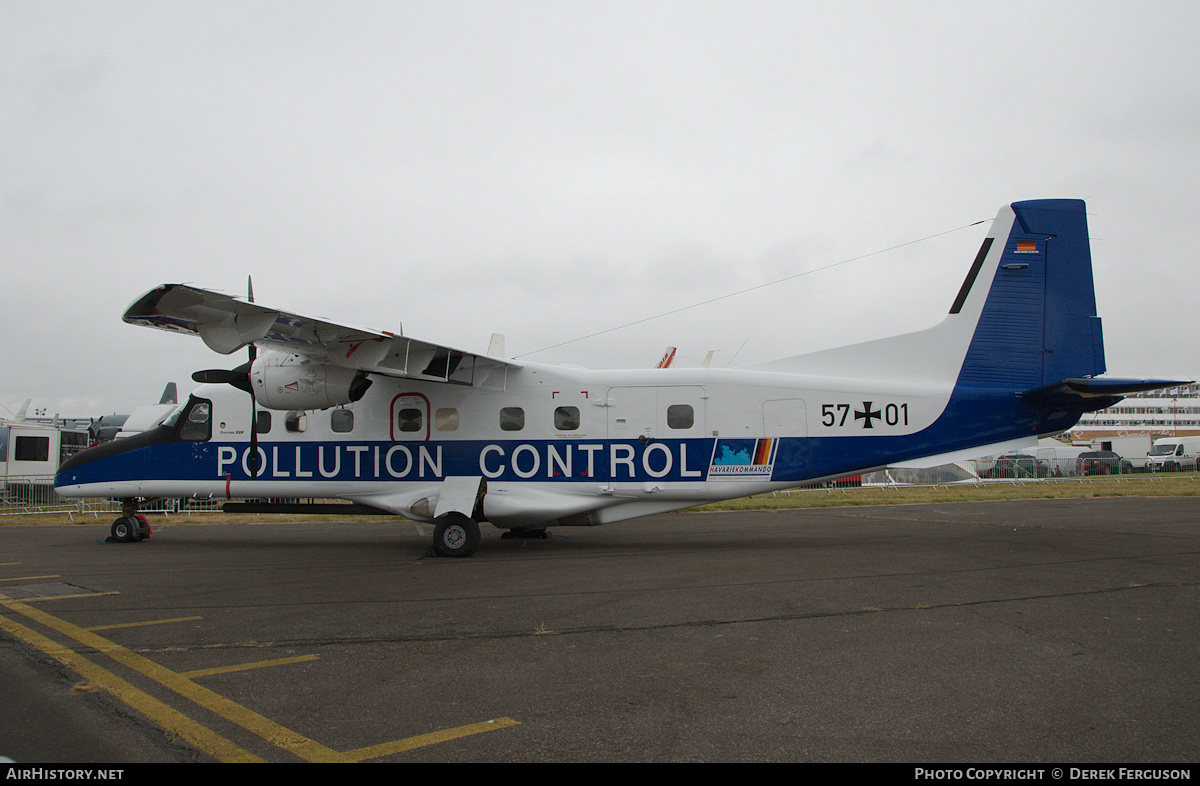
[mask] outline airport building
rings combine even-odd
[[[1074,444],[1095,444],[1131,436],[1147,436],[1153,439],[1176,436],[1200,436],[1200,383],[1193,383],[1168,389],[1129,395],[1115,406],[1097,412],[1085,414],[1078,424],[1065,436]]]

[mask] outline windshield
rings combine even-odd
[[[171,429],[178,427],[178,436],[185,441],[207,441],[211,435],[211,402],[193,395],[186,402],[171,413],[163,422],[164,426]]]
[[[175,426],[180,416],[190,403],[191,399],[189,398],[182,403],[163,420],[161,425],[171,427]]]
[[[1176,448],[1176,443],[1166,443],[1164,444],[1155,444],[1151,449],[1148,455],[1155,456],[1172,455]]]

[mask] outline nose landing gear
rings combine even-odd
[[[137,542],[151,536],[152,532],[145,517],[137,513],[137,505],[135,500],[123,500],[122,516],[114,521],[111,527],[109,541],[118,543]]]

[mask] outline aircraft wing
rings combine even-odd
[[[504,359],[471,353],[389,332],[349,326],[278,310],[225,293],[179,284],[163,284],[139,298],[126,311],[122,319],[130,324],[199,336],[210,349],[227,355],[249,345],[308,356],[326,363],[383,375],[462,384],[484,383],[518,364]]]

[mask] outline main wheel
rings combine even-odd
[[[437,518],[433,539],[433,545],[437,555],[445,557],[467,557],[474,553],[479,543],[480,531],[477,523],[463,514],[451,513]]]

